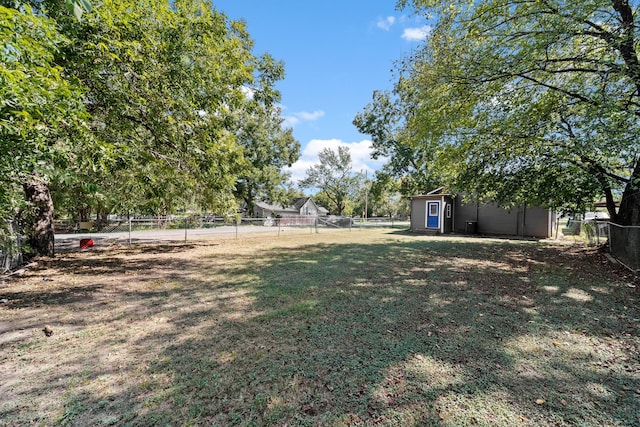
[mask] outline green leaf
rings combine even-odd
[[[85,11],[90,12],[93,10],[93,7],[90,1],[88,0],[79,0],[83,7]]]
[[[84,11],[83,7],[78,3],[77,2],[73,2],[73,11],[74,15],[78,21],[81,21],[82,19],[82,15]]]

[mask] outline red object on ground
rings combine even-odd
[[[82,249],[86,249],[94,246],[94,241],[91,239],[81,239],[80,242],[80,248]]]

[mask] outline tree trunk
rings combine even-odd
[[[617,217],[615,222],[620,225],[626,226],[633,225],[640,225],[640,161],[636,163],[636,164],[630,179],[625,188],[623,193],[618,212]]]
[[[609,179],[604,175],[596,168],[593,168],[589,170],[592,174],[596,176],[601,185],[603,192],[605,196],[606,203],[606,207],[610,217],[610,221],[614,223],[618,223],[618,212],[616,208],[615,200],[613,195],[613,191]]]
[[[622,31],[616,41],[615,47],[620,53],[626,66],[626,74],[630,78],[637,88],[636,93],[640,90],[640,61],[638,58],[636,50],[637,41],[635,38],[635,33],[636,25],[634,21],[634,15],[633,6],[629,1],[623,0],[612,0],[612,4],[619,16]],[[618,212],[616,223],[622,225],[640,225],[640,161],[636,161],[633,172],[624,190]]]
[[[53,218],[54,208],[48,185],[40,180],[36,176],[23,184],[26,200],[31,206],[32,212],[31,212],[33,224],[30,229],[30,234],[28,242],[32,249],[34,249],[37,255],[53,257],[55,255],[54,246],[55,239]]]
[[[249,193],[245,198],[244,196],[244,200],[246,207],[245,215],[248,217],[253,218],[255,217],[255,200],[254,200],[252,195]]]

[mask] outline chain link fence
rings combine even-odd
[[[570,220],[562,230],[564,236],[576,236],[585,241],[589,246],[599,246],[608,243],[609,251],[614,258],[623,265],[635,273],[640,273],[640,227],[636,226],[623,226],[604,220],[599,220],[595,219],[578,221]]]
[[[408,229],[410,223],[404,218],[367,218],[336,216],[319,217],[309,216],[292,216],[257,218],[231,217],[222,217],[210,215],[135,216],[121,216],[113,215],[107,220],[82,222],[56,221],[56,236],[68,247],[84,236],[93,236],[107,240],[134,240],[144,242],[164,240],[182,240],[183,234],[185,242],[190,236],[202,236],[208,234],[235,234],[236,239],[242,233],[253,232],[280,235],[281,232],[295,230],[308,233],[317,233],[324,229],[362,229],[382,227],[389,228]],[[611,254],[625,266],[636,273],[640,272],[640,227],[632,226],[622,226],[603,220],[568,220],[561,229],[563,236],[575,236],[585,240],[588,245],[600,245],[608,242]],[[23,263],[22,247],[24,242],[22,237],[16,232],[11,221],[5,221],[5,227],[0,230],[0,271],[3,273]]]
[[[629,269],[636,273],[640,272],[640,227],[636,226],[623,226],[612,223],[609,223],[609,235],[610,233],[609,245],[610,251],[613,257]]]
[[[384,217],[379,217],[363,219],[359,217],[331,216],[320,217],[312,216],[290,216],[255,218],[237,217],[230,216],[224,217],[209,215],[193,215],[141,216],[131,216],[111,215],[107,220],[79,221],[59,220],[55,222],[56,234],[91,233],[111,233],[132,231],[153,230],[190,229],[213,229],[223,227],[263,227],[305,227],[348,228],[383,227],[400,228],[409,226],[409,220]]]
[[[23,238],[19,234],[15,228],[15,224],[11,221],[8,220],[4,222],[4,227],[0,228],[0,272],[5,273],[23,263],[23,254],[22,250],[23,244]]]
[[[595,219],[591,220],[579,220],[569,219],[561,228],[562,236],[573,236],[582,239],[590,246],[598,246],[607,242],[609,238],[609,224],[608,220],[599,220]]]
[[[186,241],[199,239],[238,238],[242,235],[251,235],[266,238],[295,233],[300,234],[313,234],[331,230],[341,230],[364,229],[375,227],[408,229],[409,221],[390,218],[372,218],[366,219],[337,216],[325,216],[321,217],[296,215],[288,216],[274,216],[259,218],[248,218],[237,216],[219,217],[221,216],[189,214],[191,215],[151,216],[126,216],[112,215],[107,220],[79,222],[56,221],[56,248],[65,250],[79,247],[80,240],[91,239],[97,244],[124,242],[135,243],[151,243],[165,241]]]

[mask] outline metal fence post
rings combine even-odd
[[[187,221],[188,221],[186,213],[186,208],[185,211],[184,227],[185,235],[185,244],[187,241],[187,230],[188,226]]]

